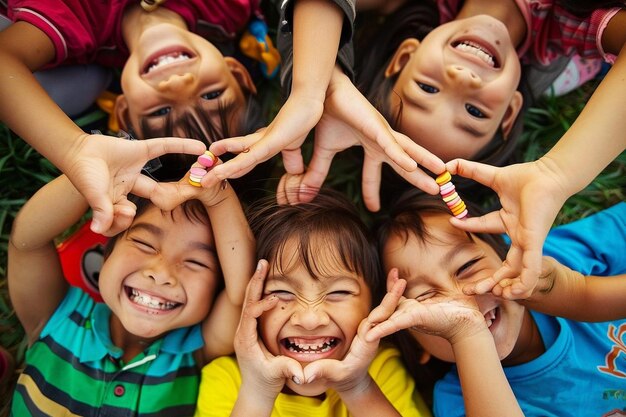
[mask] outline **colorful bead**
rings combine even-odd
[[[452,176],[447,170],[436,178],[436,181],[440,188],[440,194],[446,204],[454,216],[460,219],[466,217],[468,213],[466,205],[455,190],[455,186],[451,183]]]

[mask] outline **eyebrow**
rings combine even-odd
[[[157,237],[162,237],[164,233],[161,228],[151,223],[141,222],[134,224],[128,229],[127,234],[139,230],[144,230],[153,235]],[[212,245],[208,244],[204,242],[194,240],[195,241],[189,241],[189,244],[186,246],[190,249],[196,249],[209,252],[214,255],[217,253],[216,248]]]
[[[275,275],[270,275],[266,278],[266,282],[270,281],[277,281],[286,283],[291,284],[298,289],[302,289],[302,280],[293,278],[288,275],[284,274],[273,274]],[[346,281],[353,282],[359,284],[359,279],[355,276],[340,275],[342,276],[323,277],[326,278],[334,278],[335,282],[340,281]],[[317,281],[316,277],[310,277]]]

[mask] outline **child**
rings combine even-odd
[[[297,0],[279,2],[280,14],[277,45],[281,53],[281,85],[287,99],[274,119],[267,128],[244,137],[232,138],[212,144],[210,150],[217,155],[229,152],[240,154],[214,170],[217,178],[235,178],[245,174],[257,164],[281,152],[286,172],[299,180],[298,187],[303,191],[292,196],[297,201],[307,201],[322,184],[335,154],[352,146],[363,146],[365,155],[363,167],[363,195],[367,207],[374,211],[379,210],[378,179],[383,163],[387,163],[412,184],[431,193],[437,193],[437,186],[422,168],[438,173],[444,169],[442,161],[404,136],[394,131],[384,119],[356,88],[352,82],[353,51],[350,41],[354,16],[354,0]],[[315,126],[315,138],[313,156],[306,171],[300,148],[309,133]]]
[[[82,142],[93,140],[101,135],[87,135],[67,117],[50,98],[32,75],[32,71],[61,65],[92,62],[124,67],[121,77],[123,95],[119,96],[116,108],[120,127],[140,139],[163,136],[196,137],[208,143],[230,135],[246,133],[257,128],[257,119],[244,114],[256,90],[249,74],[242,64],[231,57],[224,57],[215,45],[199,34],[210,36],[212,41],[233,41],[236,33],[242,32],[247,22],[258,10],[257,1],[213,2],[171,0],[150,12],[141,9],[139,2],[127,0],[119,3],[64,1],[29,2],[18,0],[7,5],[8,17],[15,22],[0,33],[0,59],[3,63],[0,75],[0,120],[66,173],[73,168],[75,159],[67,161],[67,151],[74,151]],[[160,176],[179,179],[192,161],[185,161],[177,178],[173,172]],[[78,175],[69,174],[74,182]]]
[[[199,188],[186,184],[187,177],[178,185],[189,200],[170,210],[161,210],[146,200],[140,200],[137,206],[127,205],[116,212],[117,224],[128,226],[127,230],[110,239],[99,277],[99,291],[105,303],[96,303],[81,289],[69,286],[63,276],[54,240],[56,236],[77,222],[89,206],[65,176],[61,176],[38,191],[24,206],[14,222],[9,248],[8,279],[11,300],[28,339],[25,368],[18,381],[12,404],[12,415],[93,415],[105,413],[151,414],[178,416],[193,416],[199,386],[200,368],[212,358],[231,353],[247,280],[253,269],[254,240],[236,195],[230,187]],[[225,286],[221,291],[223,274]]]
[[[541,289],[527,304],[552,314],[569,314],[570,320],[527,310],[522,304],[489,294],[471,297],[463,294],[463,287],[489,276],[501,263],[506,247],[498,236],[467,233],[451,226],[449,211],[441,199],[410,192],[399,201],[389,221],[381,228],[380,239],[385,269],[399,268],[399,276],[407,280],[405,296],[394,315],[371,332],[369,337],[380,337],[398,330],[410,328],[415,351],[405,350],[405,354],[411,355],[422,349],[429,355],[457,365],[434,387],[435,415],[447,416],[460,415],[523,415],[561,416],[568,415],[604,415],[624,407],[623,392],[626,362],[620,352],[620,335],[626,327],[624,306],[613,293],[584,299],[587,305],[566,305],[578,299],[585,287],[566,284],[576,274],[552,259],[545,259]],[[584,273],[625,274],[626,266],[623,258],[626,228],[623,220],[626,205],[621,204],[594,219],[585,219],[580,222],[596,222],[591,228],[569,225],[552,248],[564,260],[569,260]],[[614,243],[611,247],[588,233],[599,228],[611,231]],[[615,278],[622,284],[609,284],[613,292],[623,287],[625,279],[624,275]],[[577,320],[615,320],[610,322],[586,323]],[[579,311],[575,316],[570,313],[575,309]]]
[[[237,359],[230,357],[218,358],[204,368],[196,416],[231,416],[235,415],[276,416],[383,416],[387,415],[422,416],[430,414],[418,397],[414,398],[414,384],[402,366],[396,349],[386,346],[378,349],[378,339],[365,343],[364,338],[373,325],[384,320],[395,307],[404,282],[400,279],[377,308],[370,312],[372,304],[377,304],[377,298],[373,297],[382,282],[375,248],[367,230],[352,205],[339,194],[322,192],[312,202],[293,206],[266,205],[252,215],[251,223],[257,238],[257,256],[262,259],[249,285],[244,309],[235,340]]]
[[[520,78],[520,61],[546,66],[559,57],[577,52],[584,57],[601,57],[612,63],[624,43],[622,16],[625,12],[622,8],[598,9],[588,16],[576,16],[560,5],[508,0],[495,6],[490,2],[473,0],[462,2],[452,1],[438,2],[440,25],[421,40],[411,37],[405,38],[397,47],[394,54],[379,72],[380,78],[374,82],[369,98],[381,104],[380,111],[398,124],[392,125],[446,161],[456,158],[479,159],[491,146],[491,152],[505,145],[522,106],[522,95],[516,91]],[[439,128],[442,124],[451,127],[443,131]],[[501,131],[500,138],[493,138],[497,131]],[[439,123],[432,123],[434,117]]]

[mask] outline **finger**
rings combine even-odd
[[[304,162],[302,156],[300,147],[294,149],[283,149],[281,152],[283,160],[283,165],[287,173],[294,174],[302,174],[304,171]]]
[[[411,172],[418,168],[417,162],[406,152],[404,147],[397,142],[396,135],[393,134],[393,130],[389,127],[383,131],[378,131],[376,137],[376,142],[391,161],[398,165],[402,169],[408,172]]]
[[[493,287],[498,283],[493,277],[489,277],[476,282],[467,284],[463,286],[462,290],[465,295],[470,295],[485,294],[492,291]]]
[[[304,371],[303,369],[305,383],[311,383],[314,381],[324,379],[328,379],[332,381],[335,379],[334,376],[338,368],[337,364],[338,362],[337,360],[325,359],[321,359],[312,362],[305,366]]]
[[[142,145],[147,151],[147,160],[153,159],[168,153],[179,153],[201,155],[206,149],[205,144],[198,140],[185,138],[155,138],[132,142]]]
[[[446,167],[445,163],[438,157],[416,143],[409,137],[399,132],[395,132],[394,135],[398,143],[407,154],[411,156],[411,158],[421,166],[427,169],[434,174],[439,174],[445,171]],[[427,190],[421,188],[425,191]]]
[[[488,233],[490,234],[505,233],[506,229],[499,212],[493,211],[482,216],[476,217],[466,217],[462,219],[459,219],[453,216],[450,217],[450,223],[457,228],[468,232],[477,233]]]
[[[136,213],[136,205],[125,198],[114,205],[114,212],[113,221],[111,227],[105,234],[105,236],[114,236],[123,231],[129,228],[132,223]]]
[[[270,146],[266,137],[264,140],[260,141],[240,153],[234,158],[212,169],[212,171],[218,179],[239,178],[247,173],[260,163],[265,161],[277,154],[280,149],[280,143]],[[274,147],[279,147],[275,151]]]
[[[460,176],[474,180],[485,186],[492,188],[495,183],[495,179],[497,171],[496,167],[489,165],[462,159],[455,159],[446,163],[446,168],[451,174]]]
[[[277,356],[273,362],[273,366],[277,368],[284,379],[289,379],[299,385],[304,383],[305,379],[304,372],[300,363],[291,358],[284,356]]]
[[[317,190],[321,188],[328,174],[336,152],[321,148],[320,146],[313,149],[313,155],[304,175],[301,187],[302,189],[309,188]]]
[[[368,316],[369,325],[375,325],[389,318],[396,309],[406,287],[406,281],[402,279],[397,279],[391,290],[384,297],[380,304],[372,310]],[[370,327],[365,330],[369,331],[371,327]]]
[[[387,275],[386,286],[386,292],[390,292],[399,278],[399,272],[397,268],[392,268]]]
[[[109,196],[105,188],[102,193],[84,193],[85,197],[92,210],[92,219],[90,229],[95,233],[111,236],[111,235],[105,233],[111,229],[113,222],[113,218],[114,208]]]
[[[380,194],[381,175],[382,163],[370,157],[366,154],[363,161],[362,178],[362,191],[364,203],[368,210],[372,212],[376,212],[380,210],[380,199],[379,192]]]
[[[398,331],[418,325],[419,321],[411,314],[400,314],[394,313],[390,318],[380,323],[368,331],[365,337],[365,341],[372,342],[381,339]]]
[[[418,188],[432,195],[436,195],[441,191],[435,180],[424,172],[423,170],[419,169],[409,172],[403,170],[395,164],[391,164],[391,167],[402,177],[408,182]]]
[[[223,155],[225,153],[233,153],[238,154],[246,151],[254,144],[260,140],[263,136],[262,131],[258,131],[245,136],[228,138],[222,139],[212,143],[209,148],[212,153],[217,156]]]
[[[301,202],[299,198],[299,194],[302,175],[294,175],[286,174],[284,184],[284,192],[286,199],[289,204],[298,204]]]
[[[278,205],[284,205],[289,203],[289,201],[287,195],[287,190],[286,185],[288,181],[288,178],[289,174],[283,174],[280,179],[277,188],[276,196]]]

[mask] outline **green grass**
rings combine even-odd
[[[24,334],[14,314],[8,298],[6,279],[7,244],[13,218],[30,195],[58,174],[58,170],[23,141],[10,132],[4,125],[0,125],[0,237],[0,344],[11,352],[18,364],[22,363],[25,346]],[[566,96],[559,98],[547,98],[540,101],[527,113],[525,123],[526,129],[520,143],[522,158],[527,161],[535,160],[549,150],[569,127],[584,105],[596,85],[590,83]],[[587,216],[626,199],[626,151],[617,158],[585,189],[568,200],[555,221],[557,225]],[[363,205],[360,193],[360,167],[356,151],[335,160],[326,184],[347,193],[356,204]],[[8,386],[0,387],[0,417],[7,414],[7,403],[15,377]],[[104,125],[103,114],[95,111],[79,122],[92,124],[100,122]],[[264,103],[265,108],[271,105],[270,114],[278,109],[277,103]],[[305,153],[310,152],[310,146],[306,146]],[[271,97],[279,98],[278,93]]]

